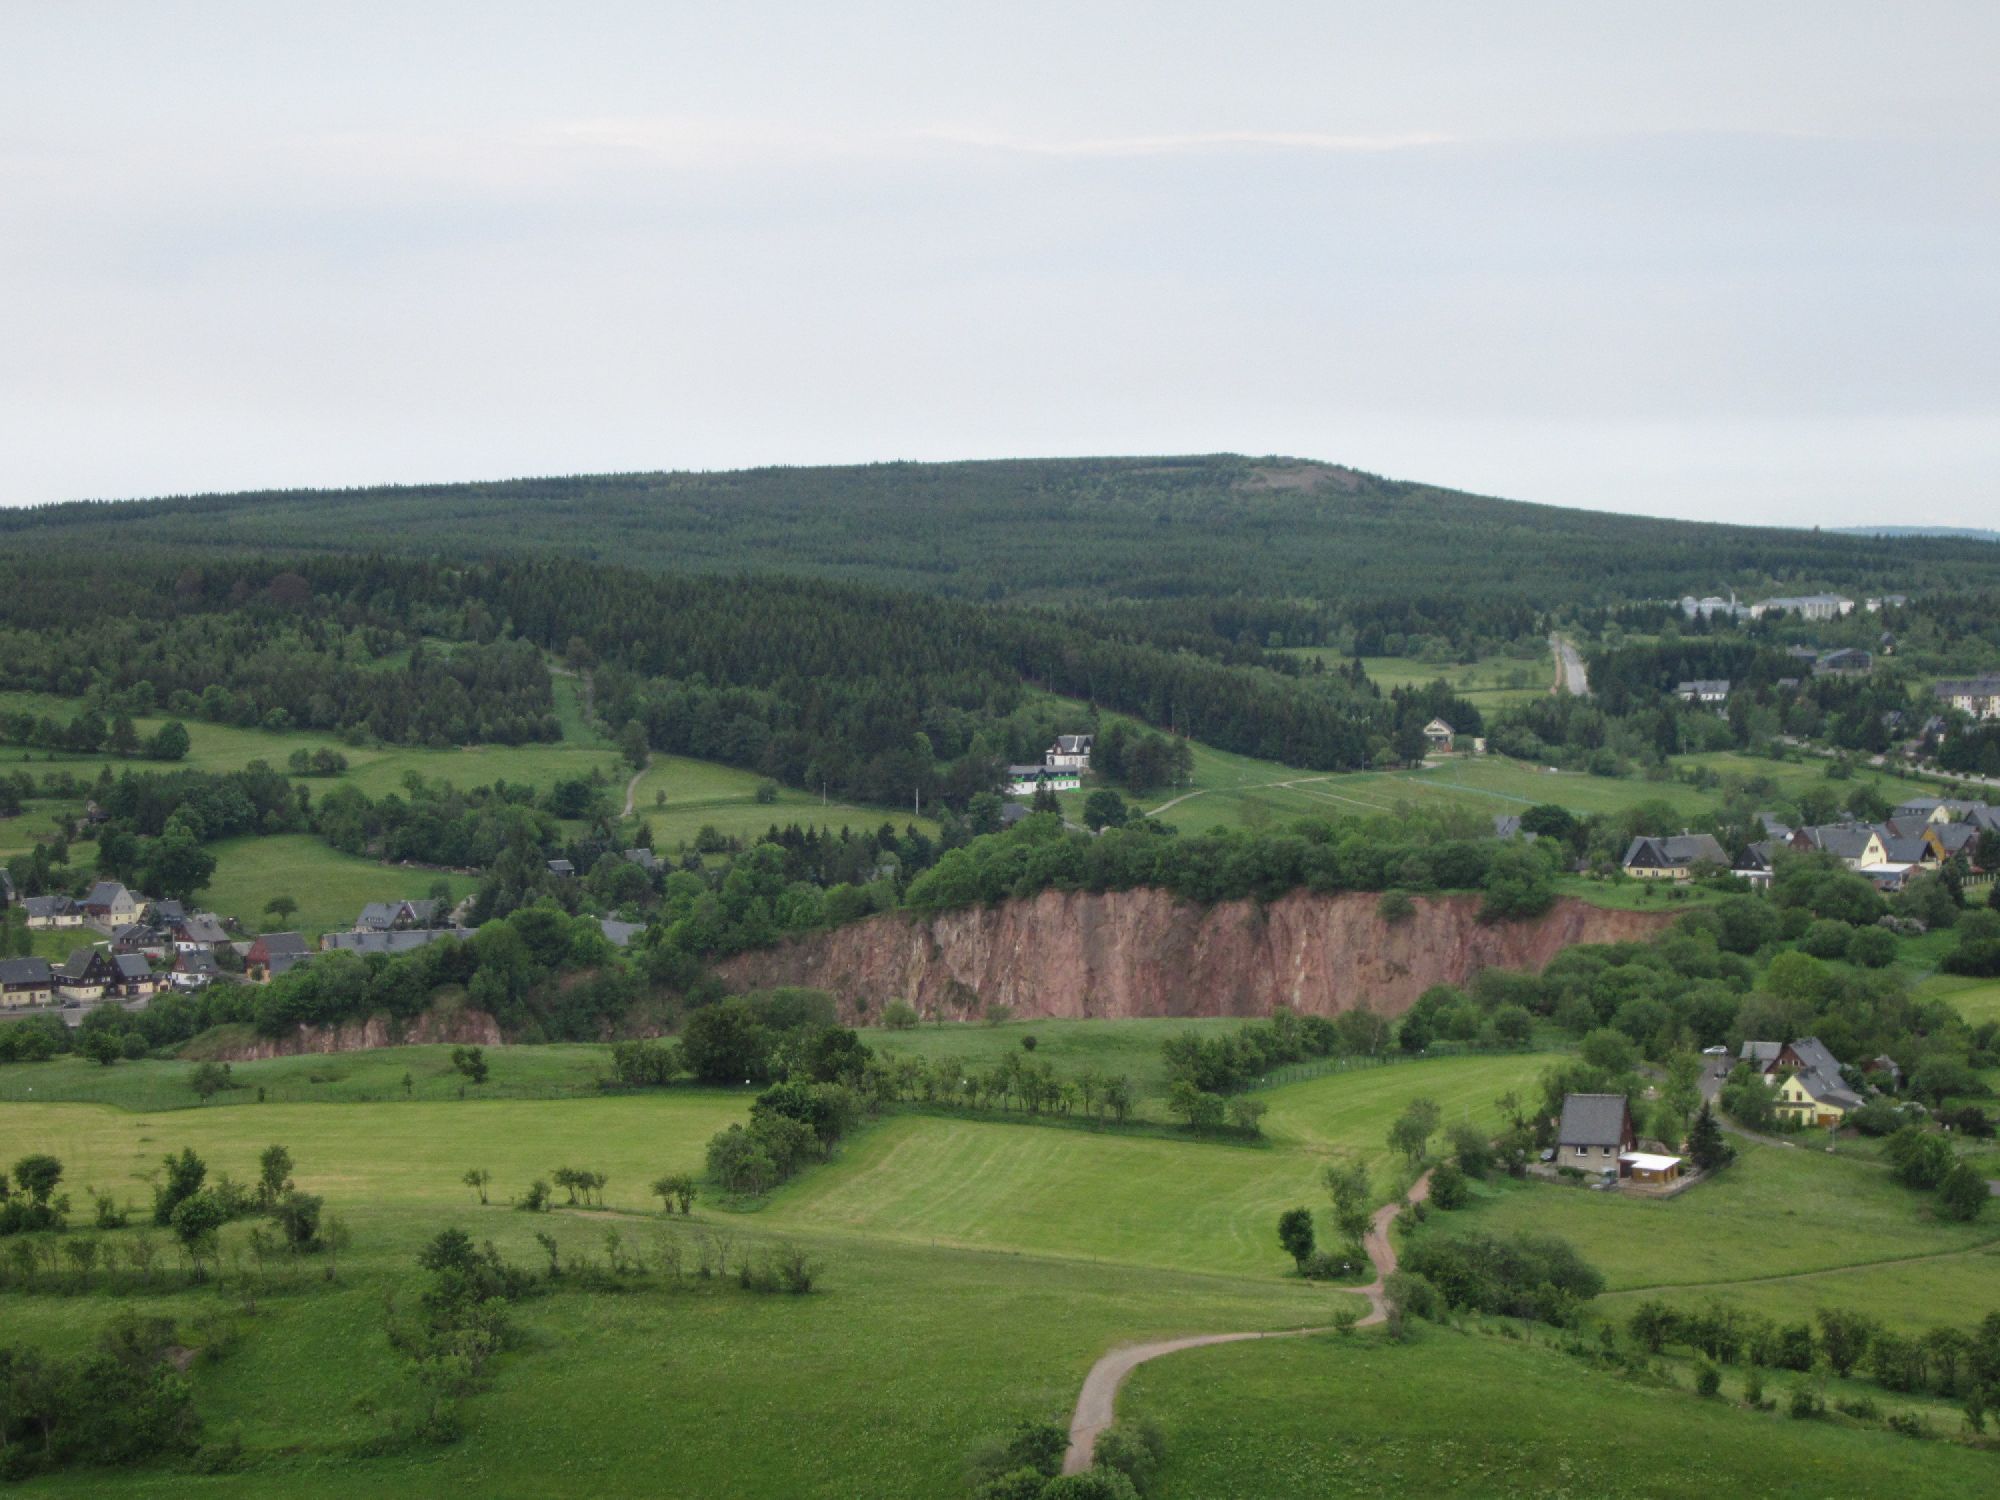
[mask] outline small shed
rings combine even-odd
[[[1682,1171],[1683,1159],[1677,1156],[1634,1151],[1629,1151],[1621,1154],[1618,1160],[1620,1176],[1641,1184],[1662,1185],[1678,1181]]]

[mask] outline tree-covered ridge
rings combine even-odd
[[[1497,598],[1537,610],[1561,603],[1602,603],[1788,580],[1807,586],[1911,590],[1984,584],[2000,577],[2000,553],[1953,538],[1883,538],[1630,517],[1490,498],[1301,461],[1218,456],[1033,460],[558,477],[487,483],[192,496],[128,503],[87,502],[0,511],[0,536],[22,547],[245,549],[278,552],[373,550],[468,559],[504,552],[628,563],[654,571],[780,572],[869,582],[964,598],[1081,601],[1237,596],[1266,599],[1443,601],[1450,608]]]

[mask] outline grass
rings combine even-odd
[[[1924,987],[1927,994],[1943,994],[1969,1023],[1976,1026],[1991,1021],[2000,1022],[2000,981],[1949,979],[1940,979],[1929,981]]]
[[[1704,1289],[1771,1277],[1835,1271],[1907,1258],[1962,1253],[2000,1238],[2000,1223],[1954,1224],[1932,1216],[1927,1197],[1901,1187],[1884,1171],[1862,1160],[1828,1156],[1815,1150],[1756,1146],[1739,1140],[1740,1160],[1715,1180],[1671,1200],[1642,1200],[1537,1182],[1500,1184],[1482,1193],[1468,1212],[1435,1218],[1425,1232],[1447,1233],[1459,1226],[1500,1233],[1548,1233],[1568,1239],[1604,1273],[1609,1292]]]
[[[1350,1152],[1370,1162],[1380,1198],[1395,1190],[1385,1142],[1389,1125],[1413,1097],[1467,1100],[1482,1119],[1493,1096],[1530,1083],[1547,1059],[1517,1056],[1437,1059],[1345,1073],[1268,1090],[1267,1140],[1261,1145],[1220,1144],[918,1116],[894,1117],[857,1140],[833,1166],[779,1192],[761,1218],[778,1224],[839,1228],[876,1237],[1086,1257],[1156,1267],[1278,1277],[1287,1267],[1272,1230],[1279,1213],[1299,1204],[1326,1209],[1320,1171],[1334,1152]]]
[[[1202,1348],[1146,1364],[1132,1375],[1119,1411],[1159,1422],[1168,1434],[1167,1457],[1153,1494],[1159,1500],[1239,1500],[1280,1495],[1601,1497],[1605,1500],[1674,1500],[1693,1494],[1810,1500],[1837,1493],[1894,1494],[1906,1500],[1956,1500],[1991,1488],[1992,1455],[1856,1429],[1840,1421],[1794,1422],[1782,1414],[1785,1379],[1773,1376],[1768,1387],[1782,1399],[1778,1413],[1759,1413],[1594,1372],[1555,1349],[1423,1325],[1409,1343],[1336,1336]],[[1881,1404],[1893,1411],[1911,1404],[1893,1397]]]
[[[758,837],[775,824],[872,832],[888,821],[899,830],[912,821],[934,837],[939,827],[931,817],[914,817],[912,809],[869,808],[836,799],[823,805],[820,798],[793,788],[779,787],[771,803],[759,803],[756,793],[767,779],[754,773],[709,762],[656,754],[637,783],[634,812],[651,828],[655,848],[663,852],[690,846],[704,826],[745,841]],[[664,793],[664,805],[655,800]]]
[[[225,918],[236,917],[246,933],[274,929],[299,930],[314,938],[328,930],[347,930],[367,902],[424,897],[439,880],[449,885],[454,902],[477,888],[475,878],[420,868],[390,865],[340,852],[312,835],[290,834],[225,839],[208,846],[217,859],[216,873],[198,900]],[[282,893],[298,902],[298,911],[280,922],[264,913],[266,902]]]
[[[1164,1098],[1168,1081],[1160,1044],[1188,1030],[1206,1035],[1229,1034],[1246,1023],[1236,1018],[1163,1018],[1124,1020],[1045,1020],[1008,1022],[998,1025],[927,1025],[899,1032],[873,1027],[862,1032],[869,1045],[889,1056],[906,1055],[931,1060],[954,1056],[972,1068],[987,1068],[1005,1055],[1022,1050],[1023,1039],[1032,1036],[1037,1044],[1033,1056],[1052,1064],[1060,1077],[1072,1078],[1087,1069],[1129,1078],[1140,1097]]]

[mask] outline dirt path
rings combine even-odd
[[[1186,1349],[1259,1339],[1297,1337],[1329,1330],[1330,1324],[1291,1330],[1238,1332],[1192,1336],[1115,1349],[1099,1359],[1087,1374],[1073,1413],[1063,1474],[1078,1474],[1091,1466],[1098,1437],[1114,1421],[1117,1392],[1133,1369],[1150,1360]],[[1387,1277],[1397,1269],[1397,1259],[1389,1237],[1390,1226],[1401,1208],[1396,1202],[1377,1209],[1363,1243],[1378,1276],[1367,1287],[1336,1290],[1366,1296],[1372,1310],[1356,1324],[1357,1328],[1385,1323],[1388,1307],[1384,1293]],[[1427,1171],[1411,1188],[1408,1197],[1413,1203],[1428,1198],[1430,1175]]]
[[[634,815],[636,791],[650,764],[650,754],[649,752],[647,766],[643,766],[630,778],[626,789],[622,817],[630,818]]]

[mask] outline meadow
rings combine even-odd
[[[724,836],[750,841],[772,828],[793,825],[871,833],[887,822],[900,830],[911,822],[934,837],[939,830],[935,818],[914,816],[913,809],[870,808],[836,799],[828,801],[795,788],[776,786],[771,802],[759,802],[758,792],[768,781],[754,772],[678,756],[655,754],[634,789],[634,812],[651,830],[655,848],[663,852],[689,848],[703,828],[712,828]]]
[[[365,903],[425,897],[439,881],[449,887],[454,903],[477,888],[475,877],[430,869],[387,864],[338,851],[312,834],[282,834],[225,839],[208,846],[217,861],[214,877],[200,895],[200,903],[225,918],[236,918],[245,933],[273,930],[300,930],[312,939],[329,930],[349,930]],[[297,912],[281,920],[264,912],[267,902],[282,894],[297,902]]]

